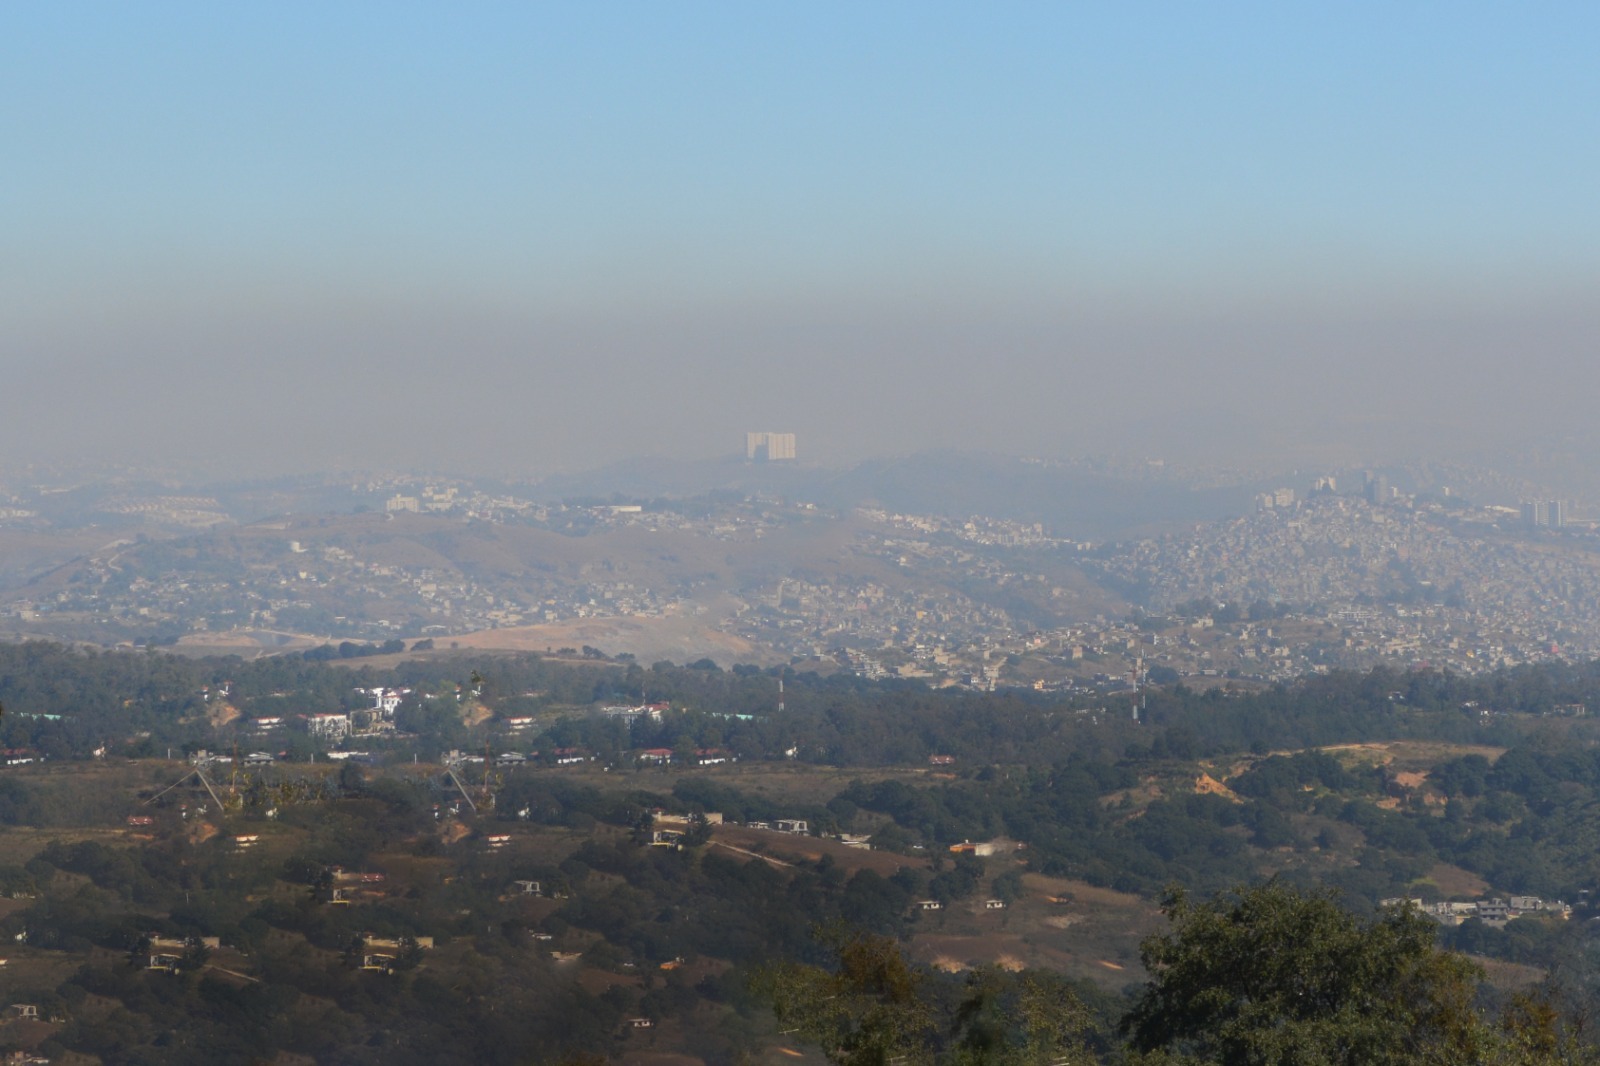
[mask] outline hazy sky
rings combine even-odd
[[[639,454],[731,454],[750,427],[797,431],[803,457],[832,460],[939,445],[1051,454],[1217,448],[1413,450],[1587,429],[1600,375],[1600,4],[1237,4],[337,4],[10,4],[0,15],[0,376],[7,401],[0,444],[10,458],[86,454],[150,460],[185,453],[257,470],[410,464],[535,473]]]

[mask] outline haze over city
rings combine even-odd
[[[199,460],[228,473],[401,466],[541,475],[645,454],[684,459],[734,454],[751,427],[799,432],[802,460],[832,462],[938,447],[1049,455],[1120,451],[1347,461],[1489,450],[1582,432],[1597,378],[1596,69],[1594,8],[1360,4],[1314,13],[1271,5],[1015,5],[996,10],[908,4],[569,8],[178,4],[35,6],[10,11],[0,47],[0,126],[7,143],[0,354],[10,407],[0,443],[13,459]]]
[[[381,1066],[1288,1065],[1600,1066],[1600,431],[1599,7],[1593,4],[939,3],[81,2],[0,7],[0,763],[0,1066],[377,1064]]]

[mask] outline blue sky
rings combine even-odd
[[[390,408],[427,398],[452,369],[495,386],[480,424],[415,432],[390,457],[466,465],[515,447],[532,471],[621,456],[592,416],[626,422],[682,410],[687,428],[650,449],[685,456],[731,449],[748,422],[800,429],[823,457],[934,443],[1067,453],[1103,443],[1107,426],[1085,389],[1132,404],[1171,381],[1163,419],[1205,429],[1195,410],[1258,409],[1319,389],[1330,410],[1372,395],[1343,383],[1393,373],[1393,391],[1450,396],[1429,419],[1515,407],[1509,420],[1531,431],[1551,410],[1535,385],[1470,387],[1512,354],[1549,376],[1590,374],[1599,257],[1600,7],[1575,4],[1065,4],[543,5],[536,4],[17,4],[0,14],[0,226],[0,346],[15,389],[43,388],[62,365],[83,369],[85,448],[132,436],[153,455],[187,445],[151,426],[227,404],[233,414],[206,427],[254,455],[299,411],[286,461],[376,463],[372,441],[332,428],[352,388]],[[1036,382],[1013,418],[996,418],[1008,382]],[[5,444],[55,447],[56,418]],[[306,374],[319,375],[327,396],[307,397]]]

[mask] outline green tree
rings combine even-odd
[[[360,765],[354,759],[345,759],[341,766],[338,775],[338,783],[341,793],[346,796],[357,796],[364,792],[366,785],[366,777]]]
[[[1085,1041],[1091,1016],[1069,984],[1057,975],[1033,972],[1016,975],[991,967],[971,973],[960,995],[950,996],[938,977],[912,965],[892,938],[833,929],[824,934],[837,955],[836,970],[790,963],[768,969],[757,982],[773,1004],[781,1026],[820,1047],[830,1062],[845,1066],[915,1066],[937,1062],[960,1066],[1081,1066],[1095,1061]]]
[[[1302,893],[1275,880],[1196,904],[1176,890],[1163,903],[1173,929],[1145,940],[1140,953],[1152,977],[1123,1024],[1138,1063],[1159,1064],[1225,1063],[1229,1066],[1372,1066],[1478,1062],[1490,1057],[1495,1035],[1472,1007],[1479,971],[1464,958],[1435,947],[1435,925],[1412,911],[1393,911],[1362,919],[1344,910],[1332,892]]]
[[[1492,1066],[1593,1066],[1600,1061],[1600,1050],[1584,1037],[1582,1018],[1561,1009],[1547,982],[1545,987],[1514,996],[1501,1017],[1497,1034],[1500,1041]]]
[[[181,957],[179,967],[182,973],[199,973],[208,963],[212,952],[199,937],[190,937],[187,941],[186,948]]]
[[[892,938],[869,935],[848,936],[839,929],[824,933],[837,954],[836,971],[794,963],[781,964],[764,971],[758,983],[769,998],[783,1030],[796,1032],[821,1048],[828,1061],[842,1066],[885,1066],[892,1062],[909,1066],[932,1062],[937,1031],[936,1016],[920,994],[928,975],[910,965]]]
[[[1067,982],[1057,974],[1032,971],[1017,975],[992,967],[983,967],[969,975],[964,997],[957,1008],[949,1059],[956,1066],[1076,1066],[1096,1062],[1083,1037],[1090,1028],[1091,1016]]]

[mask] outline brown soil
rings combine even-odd
[[[462,721],[469,728],[473,728],[493,718],[493,710],[475,701],[470,701],[462,706]]]
[[[217,835],[219,831],[216,826],[204,821],[200,821],[194,824],[188,831],[189,840],[193,844],[202,843]]]
[[[1206,794],[1222,796],[1236,802],[1242,802],[1238,796],[1228,787],[1207,773],[1203,773],[1196,779],[1194,789],[1197,794]]]
[[[765,662],[773,659],[772,654],[739,637],[717,631],[701,619],[672,614],[655,617],[634,616],[578,620],[570,622],[499,628],[441,638],[436,643],[464,649],[548,652],[551,648],[593,646],[613,655],[628,652],[644,662],[663,658],[681,662],[707,657],[724,664],[732,662]]]

